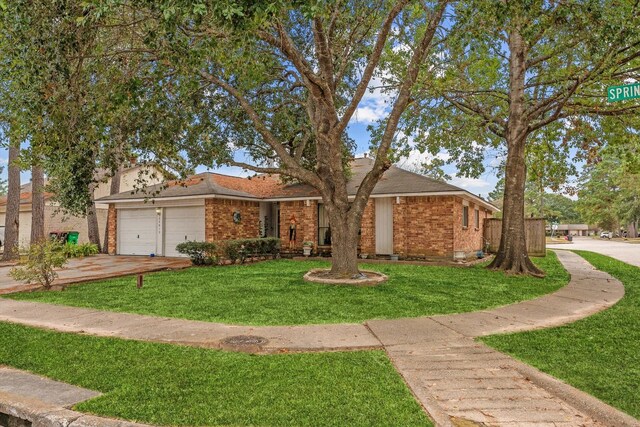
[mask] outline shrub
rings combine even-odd
[[[99,248],[97,245],[90,243],[79,244],[65,243],[62,248],[63,252],[67,258],[84,257],[94,255],[99,253]]]
[[[177,245],[176,249],[179,253],[184,254],[189,256],[193,265],[198,265],[198,266],[215,264],[218,258],[216,254],[218,248],[216,244],[211,242],[206,242],[188,241]]]
[[[63,245],[55,240],[43,240],[42,242],[32,244],[29,248],[27,254],[27,259],[24,266],[11,269],[10,274],[12,278],[29,283],[35,282],[43,286],[46,290],[50,289],[53,282],[58,276],[57,272],[53,269],[63,267],[67,260],[67,256],[65,255]]]
[[[241,246],[241,240],[228,240],[223,242],[222,253],[225,258],[231,261],[231,263],[235,263],[242,255],[241,263],[242,261],[243,263],[246,256],[242,256],[245,249]]]
[[[259,238],[255,239],[244,239],[228,240],[223,242],[222,255],[227,259],[234,263],[239,259],[241,263],[245,262],[247,257],[260,256],[268,256],[270,255],[275,258],[280,248],[280,239],[276,238]]]

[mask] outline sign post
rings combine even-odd
[[[640,98],[640,81],[632,84],[616,86],[612,86],[607,88],[607,100],[610,102],[614,102],[631,99]]]

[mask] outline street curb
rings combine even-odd
[[[564,401],[571,406],[588,415],[598,422],[606,425],[620,427],[640,427],[640,421],[629,415],[609,405],[593,396],[574,387],[560,380],[518,360],[507,354],[511,359],[514,368],[529,379],[533,383],[549,392]]]
[[[44,403],[40,401],[19,396],[4,392],[0,392],[0,414],[6,414],[6,415],[30,422],[33,427],[153,427],[149,425],[130,422],[121,420],[99,417],[85,414],[64,408]]]

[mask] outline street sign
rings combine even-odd
[[[640,82],[630,84],[617,86],[607,87],[607,93],[608,101],[613,102],[631,99],[640,98]]]

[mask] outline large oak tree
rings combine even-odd
[[[539,275],[543,274],[529,259],[525,245],[524,202],[526,175],[526,154],[530,144],[545,138],[544,132],[553,126],[562,140],[571,130],[573,121],[588,120],[590,116],[637,114],[640,109],[638,102],[622,104],[606,104],[606,84],[618,84],[629,78],[637,78],[640,65],[640,6],[637,1],[591,1],[571,2],[538,0],[516,1],[511,0],[493,1],[476,0],[456,3],[456,22],[446,50],[429,69],[435,78],[425,81],[427,99],[421,104],[434,113],[421,123],[432,126],[425,142],[432,147],[450,146],[459,158],[474,153],[481,155],[486,146],[506,148],[502,237],[498,253],[489,267],[515,273]],[[434,110],[432,95],[439,94],[440,101]]]
[[[242,2],[174,2],[169,6],[155,2],[122,2],[111,10],[109,26],[136,34],[135,49],[117,47],[111,54],[115,57],[135,57],[149,62],[148,73],[131,80],[131,113],[146,117],[147,125],[140,125],[137,148],[158,158],[167,155],[166,150],[176,147],[195,164],[237,166],[260,173],[272,173],[313,186],[321,195],[332,226],[332,274],[341,277],[357,276],[357,237],[364,208],[375,185],[389,167],[401,117],[409,104],[422,64],[440,42],[444,30],[441,26],[449,1],[337,1],[265,2],[247,6]],[[352,144],[347,134],[348,127],[362,100],[374,81],[389,70],[388,58],[401,46],[406,59],[402,64],[396,63],[387,116],[380,122],[379,137],[372,142],[375,161],[353,199],[347,192]],[[157,138],[162,134],[173,136],[169,141]]]

